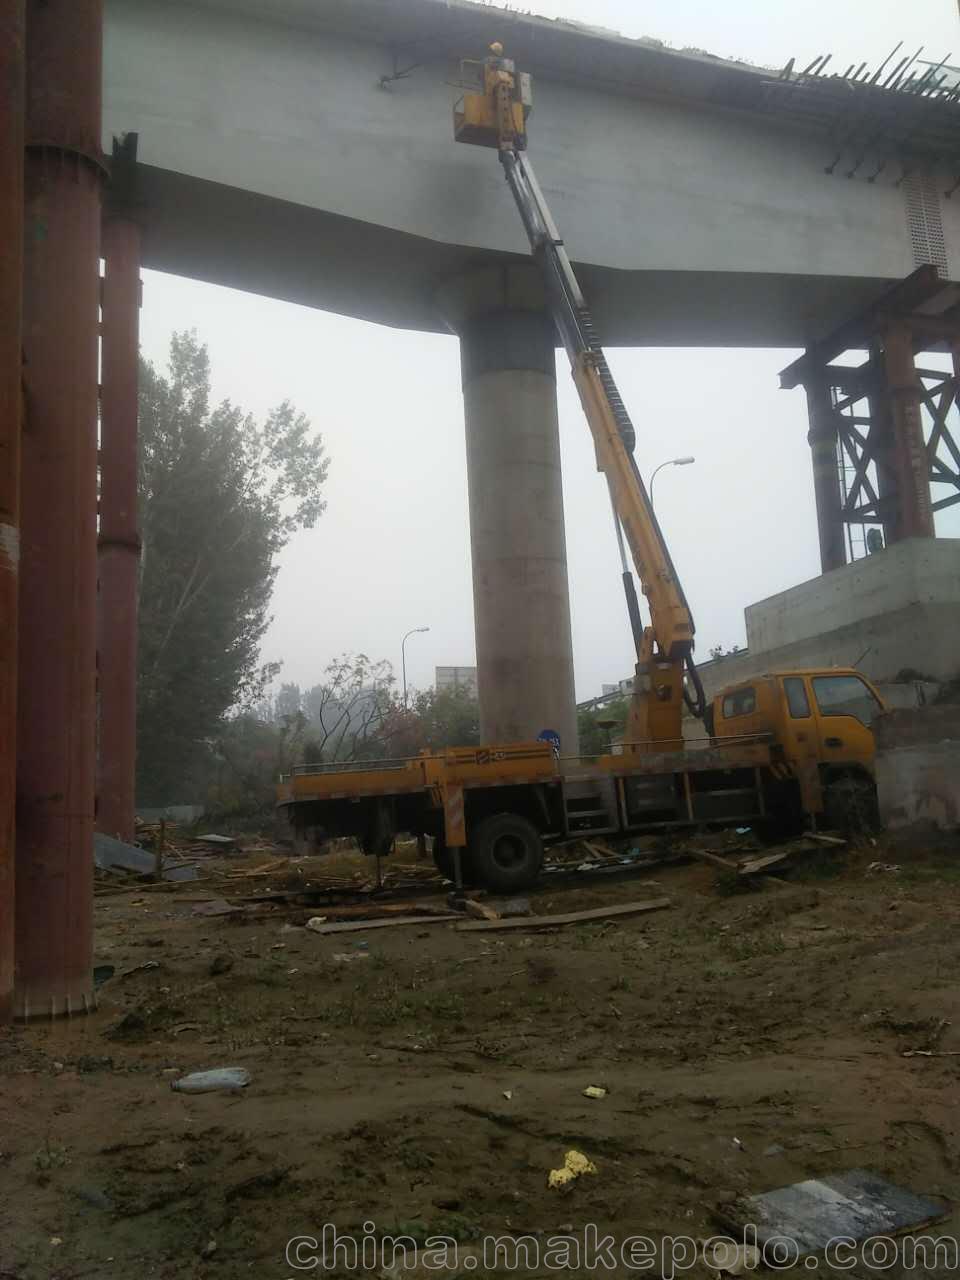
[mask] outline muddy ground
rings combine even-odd
[[[734,895],[714,868],[699,863],[661,867],[630,879],[551,885],[532,895],[534,911],[550,913],[666,895],[673,905],[657,913],[541,932],[460,932],[447,922],[321,937],[301,927],[309,911],[282,905],[240,920],[194,914],[211,883],[106,894],[97,898],[96,962],[116,966],[87,1019],[0,1031],[0,1279],[89,1277],[286,1277],[303,1274],[283,1258],[290,1237],[319,1236],[325,1223],[362,1238],[365,1221],[391,1234],[444,1235],[462,1243],[461,1274],[487,1274],[476,1255],[482,1234],[547,1233],[591,1223],[617,1234],[709,1236],[718,1201],[860,1166],[914,1190],[960,1202],[960,1152],[957,1148],[960,1052],[960,865],[950,853],[901,855],[900,870],[870,871],[883,848],[814,856],[791,873],[794,884]],[[170,1089],[181,1073],[225,1065],[246,1067],[253,1081],[243,1092],[187,1096]],[[547,1177],[574,1148],[597,1166],[564,1192],[548,1188]],[[591,1084],[609,1090],[601,1100],[582,1096]]]

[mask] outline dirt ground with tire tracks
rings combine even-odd
[[[96,962],[116,966],[93,1016],[67,1024],[21,1026],[0,1032],[0,1275],[5,1280],[277,1278],[303,1274],[283,1259],[290,1237],[319,1235],[324,1223],[361,1237],[365,1221],[387,1234],[444,1235],[461,1243],[460,1273],[487,1275],[478,1253],[483,1235],[546,1234],[591,1223],[618,1236],[711,1235],[717,1202],[845,1169],[868,1168],[909,1189],[960,1203],[960,1022],[960,865],[950,853],[893,856],[874,848],[815,857],[792,872],[793,884],[729,896],[709,865],[672,865],[624,880],[547,886],[531,895],[537,914],[664,896],[673,904],[657,913],[541,932],[459,932],[448,922],[320,937],[299,926],[305,915],[281,906],[253,919],[203,918],[194,913],[196,890],[130,892],[97,897]],[[246,1067],[253,1081],[243,1092],[186,1096],[169,1087],[184,1072],[228,1065]],[[547,1187],[548,1175],[574,1148],[597,1166],[563,1192]],[[877,860],[899,861],[899,870],[869,871]],[[952,1212],[938,1230],[960,1235]],[[592,1084],[608,1091],[595,1101],[582,1094]]]

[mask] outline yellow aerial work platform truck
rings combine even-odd
[[[526,126],[532,103],[531,83],[494,43],[484,61],[462,64],[476,71],[477,86],[454,107],[454,130],[457,141],[496,149],[542,276],[549,305],[593,437],[598,467],[608,482],[627,606],[637,654],[636,674],[621,752],[590,758],[560,758],[549,743],[537,742],[451,749],[399,760],[301,766],[279,783],[278,805],[288,815],[300,844],[338,836],[355,836],[367,854],[388,854],[398,831],[432,838],[436,864],[459,885],[465,879],[503,892],[528,886],[539,875],[545,845],[580,835],[610,835],[702,824],[797,824],[825,813],[835,821],[851,808],[868,813],[874,802],[872,717],[884,708],[874,687],[854,669],[774,672],[725,690],[708,705],[693,658],[695,624],[633,454],[635,431],[594,331],[592,318],[526,153]],[[685,744],[682,731],[683,704],[706,725],[703,741]],[[628,551],[651,619],[644,628]]]

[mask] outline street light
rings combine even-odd
[[[410,635],[427,632],[431,629],[427,626],[411,629],[404,635],[401,646],[402,656],[403,703],[405,710],[407,706],[407,686],[405,656],[405,647],[406,641]]]
[[[692,464],[696,461],[694,456],[684,456],[668,460],[658,465],[654,470],[651,476],[649,486],[649,494],[651,506],[653,505],[653,495],[654,481],[657,473],[663,468],[667,466],[683,466]]]

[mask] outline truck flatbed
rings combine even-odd
[[[400,831],[433,839],[435,854],[458,848],[469,858],[494,818],[506,831],[514,819],[514,841],[521,844],[520,823],[539,848],[509,887],[530,883],[532,862],[538,872],[543,847],[578,836],[617,835],[667,828],[760,821],[767,813],[766,791],[774,770],[770,745],[759,737],[720,745],[707,740],[698,748],[558,759],[549,744],[534,742],[495,748],[458,748],[406,758],[349,764],[301,766],[281,781],[277,805],[289,816],[300,849],[316,848],[327,839],[354,835],[367,854],[387,855]]]

